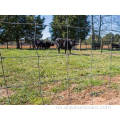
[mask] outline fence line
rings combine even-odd
[[[37,64],[38,68],[38,72],[39,78],[38,77],[39,81],[40,85],[39,83],[40,87],[39,85],[40,96],[42,99],[42,103],[44,106],[44,101],[42,93],[42,89],[40,75],[40,67],[39,62],[40,62],[38,50],[39,49],[35,48],[37,57],[38,57],[38,63]],[[35,24],[34,37],[34,44],[35,46],[36,36],[36,22]]]
[[[34,82],[30,84],[26,84],[22,86],[23,85],[17,85],[13,86],[15,85],[11,86],[7,85],[8,86],[2,86],[0,87],[1,89],[12,88],[20,88],[28,86],[41,85],[39,84],[45,85],[43,84],[49,84],[59,82],[65,82],[63,81],[67,82],[68,80],[68,79],[62,79],[58,80],[46,81],[43,82],[42,80],[41,84],[40,82]],[[104,76],[104,74],[91,74],[93,75],[90,74],[86,76],[81,76],[81,78],[83,78],[89,77],[89,78],[97,76]],[[73,80],[74,78],[69,78],[69,81],[69,82]],[[76,79],[79,81],[81,81],[81,79],[80,80],[78,76]],[[111,73],[107,74],[110,75],[110,74]]]
[[[69,76],[69,59],[68,46],[69,42],[68,44],[69,35],[69,31],[68,33],[69,29],[69,26],[67,25],[67,49],[66,54],[67,52],[66,57],[66,72],[67,82],[68,96],[68,104],[72,103],[71,102],[70,93],[70,89]],[[68,18],[65,20],[67,20],[67,24],[68,24]]]
[[[14,22],[10,22],[0,21],[0,23],[6,24],[17,25],[36,25],[34,24],[41,26],[51,26],[49,23],[49,25],[45,25],[37,23],[24,23]],[[60,23],[57,25],[58,24],[54,25],[54,23],[52,26],[56,26],[60,26],[60,25],[67,28],[68,25],[70,27],[68,28],[73,28],[77,29],[81,28],[80,29],[84,28],[82,29],[90,29],[92,27],[88,26],[90,27],[80,27],[66,24],[62,24]]]
[[[71,96],[70,85],[70,81],[74,79],[72,79],[70,78],[69,73],[70,69],[69,68],[69,63],[70,59],[68,49],[69,33],[69,28],[76,28],[78,29],[82,27],[69,26],[68,23],[65,25],[62,26],[66,26],[67,30],[67,46],[66,63],[66,79],[60,80],[55,80],[44,82],[41,81],[41,77],[40,72],[41,71],[40,64],[40,60],[42,60],[42,58],[47,57],[45,56],[40,56],[38,52],[38,50],[36,47],[35,50],[36,56],[21,56],[23,57],[15,56],[17,57],[13,56],[13,57],[2,56],[2,55],[0,52],[1,64],[2,72],[5,85],[5,87],[1,87],[0,89],[6,89],[6,93],[8,98],[8,102],[10,103],[9,92],[8,93],[8,88],[19,88],[27,86],[29,87],[30,86],[34,86],[35,84],[39,86],[39,93],[42,100],[42,104],[44,105],[45,104],[44,97],[42,93],[43,89],[42,91],[42,85],[46,83],[53,83],[61,81],[63,81],[67,82],[68,99],[68,104],[71,104]],[[3,60],[8,58],[37,58],[37,62],[38,74],[38,82],[33,82],[32,84],[28,84],[21,86],[23,85],[13,86],[8,86],[5,74],[4,62],[5,61]],[[96,75],[93,72],[93,51],[92,46],[90,52],[91,57],[90,64],[90,73],[89,77],[91,78],[91,91],[93,94],[93,86],[92,82],[93,76],[94,76]],[[33,23],[18,23],[2,22],[0,20],[0,23],[13,24],[28,24],[32,25],[31,24],[35,25],[34,28],[35,26],[34,33],[34,44],[35,46],[36,34],[36,25],[41,25],[43,24]],[[109,71],[111,71],[112,61],[113,52],[112,54],[112,48],[111,46],[110,52],[110,56],[109,63],[110,61],[109,67]],[[111,79],[111,72],[109,72],[109,82],[108,80],[109,84],[109,88],[110,86],[112,77]],[[109,31],[115,31],[112,28],[112,16],[111,18],[111,30]],[[59,56],[61,55],[57,55],[55,56],[46,56],[48,57],[54,57]],[[93,97],[92,98],[92,105],[94,104]],[[112,44],[112,37],[110,41]],[[92,44],[93,42],[93,37],[92,39]],[[103,75],[104,74],[100,74],[98,75]],[[83,76],[81,77],[85,77],[87,76]],[[115,53],[113,54],[118,54],[116,53]],[[92,31],[93,32],[93,28]],[[93,33],[91,34],[93,35]],[[99,74],[96,74],[97,75]]]

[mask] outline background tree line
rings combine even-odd
[[[108,26],[108,19],[111,19],[108,17],[106,21],[106,16],[102,15],[104,16],[98,15],[100,16],[76,15],[55,15],[53,16],[53,20],[50,24],[50,25],[51,40],[55,41],[56,38],[67,38],[67,34],[69,39],[73,39],[77,41],[81,45],[82,42],[88,44],[92,44],[92,45],[93,47],[95,43],[106,44],[108,44],[112,36],[114,42],[118,42],[120,38],[120,35],[118,34],[113,34],[112,32],[105,34],[102,33],[102,27],[106,25]],[[16,43],[16,48],[20,48],[20,40],[21,38],[25,38],[25,41],[30,44],[34,45],[34,38],[35,28],[35,24],[9,24],[0,22],[0,43],[7,43],[7,47],[8,46],[8,42],[15,41]],[[45,27],[44,21],[45,23],[45,18],[43,17],[42,19],[40,15],[34,16],[36,15],[1,15],[0,17],[0,21],[8,22],[13,23],[39,23],[37,24],[36,25],[36,39],[38,39],[42,38],[43,34],[42,33],[46,26]],[[67,32],[67,25],[68,27],[68,35]]]
[[[34,37],[35,25],[35,24],[9,24],[9,22],[11,23],[37,23],[42,25],[38,25],[36,24],[36,38],[42,37],[42,32],[45,28],[44,22],[45,18],[41,18],[40,15],[36,16],[32,15],[7,15],[5,16],[0,16],[0,20],[5,22],[2,23],[1,21],[0,26],[0,40],[3,44],[5,41],[8,45],[8,42],[13,41],[17,42],[16,43],[16,48],[20,48],[20,41],[18,41],[22,38],[25,38],[26,42],[32,42]]]
[[[104,45],[107,45],[111,43],[111,42],[111,38],[113,41],[112,42],[115,43],[120,44],[120,34],[114,34],[110,32],[110,33],[103,35],[105,36],[100,37],[100,38],[103,42]],[[99,36],[95,34],[95,35],[94,43],[98,43],[101,41],[98,41]],[[88,43],[86,44],[91,44],[92,36],[89,36],[86,41]]]

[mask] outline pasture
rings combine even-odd
[[[38,50],[39,56],[39,64],[38,61],[38,57],[36,57],[36,50],[28,50],[6,49],[4,48],[0,50],[2,54],[3,60],[3,64],[5,75],[5,80],[3,75],[2,66],[0,69],[0,104],[53,104],[110,104],[120,104],[120,64],[120,51],[112,51],[112,57],[111,55],[111,51],[107,50],[103,50],[102,55],[99,50],[92,50],[92,55],[90,50],[72,50],[72,55],[66,56],[63,49],[59,55],[55,49],[43,50]],[[7,90],[5,89],[7,84]]]

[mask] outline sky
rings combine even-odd
[[[44,39],[50,37],[51,37],[51,35],[49,31],[50,27],[51,26],[45,26],[47,27],[43,30],[42,34],[43,32],[43,36],[42,39]],[[45,21],[44,24],[46,25],[50,25],[51,21],[52,23],[53,16],[51,15],[41,15],[41,17],[45,17]]]
[[[50,27],[50,22],[51,24],[53,17],[53,15],[41,15],[41,17],[45,17],[45,22],[44,23],[45,25],[49,25],[49,26],[45,26],[47,27],[43,30],[42,34],[43,32],[43,36],[42,39],[44,39],[50,37],[51,37],[51,35],[49,31]],[[120,31],[120,15],[113,15],[112,18],[112,29]],[[104,28],[102,35],[104,35],[110,32],[111,28],[111,18],[109,15],[108,17],[106,16],[107,17],[103,16],[104,18],[104,22],[105,20],[107,24],[104,25],[103,30]],[[116,34],[119,32],[114,32],[112,33]],[[98,18],[100,17],[98,16],[97,16]],[[97,20],[96,18],[95,20]],[[98,29],[97,27],[96,29]],[[120,32],[119,33],[120,35]]]

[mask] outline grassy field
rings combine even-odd
[[[70,54],[68,58],[62,49],[61,54],[57,54],[57,50],[38,50],[39,56],[39,64],[40,66],[38,68],[38,58],[34,56],[36,56],[36,51],[34,50],[24,50],[8,49],[10,50],[5,49],[1,49],[2,56],[6,58],[3,59],[3,63],[5,74],[5,81],[3,75],[2,66],[0,69],[0,90],[3,90],[3,92],[0,92],[0,104],[44,104],[54,104],[54,98],[60,93],[66,90],[72,89],[72,93],[79,93],[91,86],[99,86],[104,85],[109,83],[109,76],[114,77],[120,75],[120,51],[112,51],[112,58],[111,55],[111,51],[105,50],[104,50],[102,54],[101,54],[99,50],[93,50],[91,56],[91,51],[89,50],[83,50],[81,51],[73,50],[71,56]],[[119,85],[115,83],[111,83],[112,88],[114,89],[119,88]],[[5,90],[6,85],[7,83],[8,89],[8,94],[9,96],[7,98],[6,88]],[[89,93],[94,96],[98,94],[94,92]],[[107,77],[107,79],[104,78]]]

